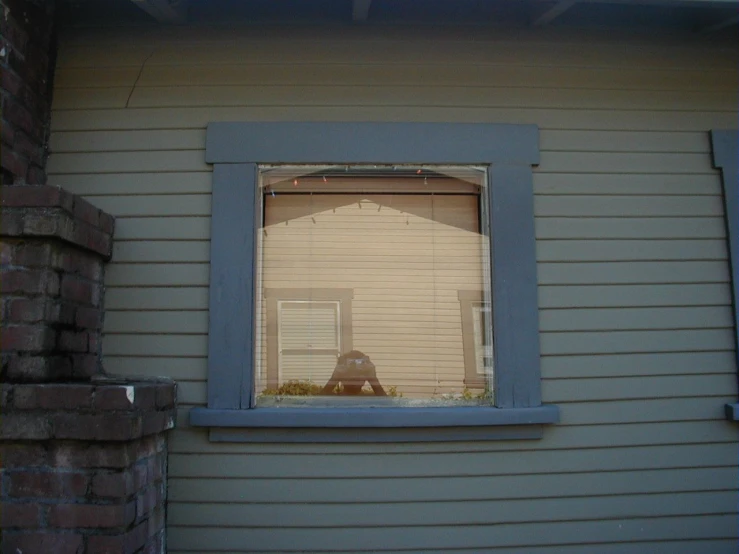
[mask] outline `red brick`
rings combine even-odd
[[[79,328],[98,330],[102,327],[102,311],[96,308],[90,308],[82,307],[76,310],[75,325]],[[97,350],[91,347],[89,351],[94,351]]]
[[[14,187],[3,192],[2,202],[3,206],[24,207],[52,207],[61,205],[63,195],[67,193],[58,187],[29,185]]]
[[[48,464],[48,457],[46,449],[41,444],[5,443],[0,443],[0,458],[4,470],[27,467],[36,467],[43,466]]]
[[[111,215],[101,211],[100,214],[100,227],[103,232],[113,236],[114,230],[114,226],[115,220]]]
[[[140,490],[144,488],[149,483],[148,468],[146,461],[140,462],[134,467],[134,486],[136,490]]]
[[[54,317],[57,322],[63,325],[69,326],[73,326],[75,321],[77,306],[75,303],[62,301],[54,305]]]
[[[10,146],[14,143],[15,139],[15,132],[13,128],[10,124],[3,122],[0,126],[0,137],[3,144]],[[4,75],[10,72],[0,72]]]
[[[5,265],[15,264],[15,254],[18,243],[16,240],[3,238],[0,242],[0,264]]]
[[[162,545],[163,545],[162,533],[158,533],[149,539],[148,539],[142,550],[142,554],[161,554],[163,551]]]
[[[28,169],[27,176],[27,183],[31,185],[41,185],[45,184],[47,180],[47,176],[45,171],[43,168],[34,166],[33,165]]]
[[[47,242],[42,242],[37,239],[32,241],[26,241],[19,243],[14,254],[14,264],[19,266],[34,267],[46,267],[52,265],[52,246]]]
[[[57,275],[53,272],[40,269],[13,269],[15,270],[4,269],[0,277],[0,291],[4,294],[13,294],[11,293],[34,295],[45,294],[56,295],[59,289],[59,280]]]
[[[144,436],[138,443],[136,447],[136,460],[139,461],[145,460],[157,454],[158,438],[155,436]]]
[[[174,406],[175,402],[175,383],[159,383],[156,388],[156,404],[157,408],[169,408]]]
[[[0,165],[15,176],[25,179],[28,167],[28,160],[8,148],[2,148],[2,152],[0,152]]]
[[[2,554],[18,554],[18,552],[25,554],[81,554],[83,547],[83,540],[81,535],[74,533],[15,533],[8,532],[3,533],[2,548]]]
[[[40,522],[41,506],[35,503],[13,503],[3,502],[0,508],[0,525],[3,529],[12,528],[38,528]]]
[[[106,260],[110,258],[112,254],[112,236],[96,229],[95,229],[90,232],[86,245],[89,249],[102,255]]]
[[[24,234],[32,236],[56,236],[61,234],[63,219],[58,213],[38,214],[40,213],[29,213],[24,216],[23,230]]]
[[[42,298],[27,299],[25,298],[18,298],[9,300],[8,313],[9,321],[19,323],[33,323],[50,320],[49,314],[52,311],[48,309],[48,305],[46,300]]]
[[[161,501],[161,498],[158,489],[155,487],[148,487],[137,495],[136,502],[136,518],[137,522],[144,519],[158,506]]]
[[[94,407],[99,410],[133,410],[136,399],[136,387],[132,386],[118,385],[104,385],[97,388],[95,392]],[[132,399],[129,399],[129,394],[133,395]]]
[[[0,233],[5,236],[18,236],[22,235],[24,222],[23,218],[23,214],[17,211],[3,210],[0,219]]]
[[[62,298],[89,305],[98,306],[100,297],[100,290],[99,286],[70,275],[64,275],[61,284],[61,294]]]
[[[1,72],[0,72],[2,80],[2,89],[12,95],[15,96],[21,91],[24,85],[23,81],[15,74],[11,71],[5,69]]]
[[[168,410],[166,411],[152,412],[144,414],[142,431],[144,435],[148,435],[161,432],[170,429],[174,427],[174,410]]]
[[[165,455],[157,454],[154,458],[153,466],[148,467],[148,470],[152,472],[152,481],[158,482],[164,479]]]
[[[135,386],[135,398],[134,405],[138,408],[144,410],[150,410],[156,407],[156,385],[152,384],[140,384]]]
[[[112,246],[112,236],[103,232],[97,228],[81,222],[75,229],[73,236],[70,240],[92,251],[103,255],[106,259],[110,257]]]
[[[99,497],[108,498],[128,498],[134,491],[134,479],[132,470],[129,468],[125,470],[116,472],[99,472],[93,477],[92,484],[92,494]]]
[[[64,352],[88,352],[89,336],[87,332],[86,332],[61,331],[59,334],[58,349]]]
[[[88,541],[86,554],[127,554],[138,551],[146,543],[148,530],[148,525],[146,521],[138,525],[127,533],[120,535],[93,535],[89,537]]]
[[[93,387],[89,385],[65,384],[37,384],[33,385],[16,385],[14,396],[14,406],[18,409],[39,409],[56,410],[85,409],[91,407]]]
[[[40,356],[16,355],[10,359],[7,371],[8,378],[20,381],[29,382],[47,381],[55,378],[70,377],[72,374],[72,365],[69,359],[63,356]]]
[[[38,165],[43,164],[44,158],[44,150],[42,146],[29,138],[23,133],[16,133],[14,148],[15,152],[16,152],[25,158]]]
[[[18,23],[16,19],[12,14],[16,14],[15,11],[8,10],[5,16],[5,24],[3,30],[3,34],[7,41],[11,44],[13,49],[25,53],[29,37],[28,34]],[[5,80],[3,80],[3,89],[5,86]]]
[[[90,481],[90,477],[82,473],[48,472],[10,472],[7,481],[9,485],[7,494],[12,497],[57,498],[85,497]]]
[[[61,528],[125,528],[135,520],[135,501],[126,504],[106,505],[76,504],[61,504],[49,506],[48,521],[51,526]]]
[[[77,274],[87,279],[100,282],[102,278],[102,261],[99,256],[71,246],[58,256],[55,266],[71,274]]]
[[[13,405],[14,394],[15,390],[15,386],[11,384],[5,383],[0,384],[0,407],[3,413]]]
[[[96,354],[79,354],[72,356],[72,370],[74,375],[78,377],[89,377],[100,373],[102,369],[99,358]]]
[[[2,426],[0,426],[0,437],[4,440],[44,440],[52,437],[52,428],[50,423],[44,415],[24,412],[17,412],[2,415]]]
[[[96,354],[101,354],[101,338],[99,332],[92,332],[88,334],[88,352]]]
[[[73,212],[76,217],[89,224],[97,227],[99,225],[100,217],[100,210],[88,202],[83,199],[78,197],[75,200]]]
[[[155,535],[165,528],[165,517],[164,510],[162,505],[158,505],[155,510],[153,510],[149,517],[147,521],[147,528],[148,526],[147,535],[151,537]]]
[[[39,131],[40,123],[38,119],[34,117],[32,113],[17,101],[11,100],[7,100],[3,111],[3,115],[5,119],[23,130],[30,135],[36,137],[40,136]]]
[[[54,347],[55,339],[54,332],[46,326],[40,325],[18,325],[4,328],[2,332],[2,350],[7,351],[17,350],[31,352],[36,352],[49,350]]]
[[[129,467],[134,460],[134,454],[135,446],[130,443],[123,442],[119,443],[102,445],[98,444],[70,443],[64,443],[57,445],[50,454],[54,467],[87,468],[104,468],[119,469]]]
[[[104,414],[85,414],[59,413],[49,416],[53,427],[55,437],[61,439],[123,441],[128,441],[141,436],[142,423],[141,417],[131,414],[122,413]]]

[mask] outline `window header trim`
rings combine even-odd
[[[207,124],[206,163],[315,164],[361,164],[365,163],[390,164],[478,164],[539,165],[538,127],[534,125],[463,123],[275,122],[215,122]]]

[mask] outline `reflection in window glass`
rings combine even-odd
[[[434,406],[490,404],[492,400],[492,339],[489,231],[486,227],[485,172],[480,168],[442,167],[302,167],[274,166],[260,168],[262,226],[258,235],[257,301],[256,406],[326,406],[365,405]],[[480,379],[473,382],[466,378],[466,361],[474,360]],[[460,302],[461,295],[470,293],[480,299],[473,304]]]

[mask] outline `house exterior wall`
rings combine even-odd
[[[729,275],[719,173],[711,167],[709,129],[736,127],[737,48],[697,38],[577,32],[368,28],[255,29],[190,28],[165,30],[109,29],[69,33],[60,44],[54,96],[49,182],[81,195],[117,217],[113,260],[106,272],[104,368],[112,373],[172,376],[179,382],[180,417],[169,441],[168,552],[323,552],[327,551],[516,552],[735,552],[737,537],[737,423],[724,420],[723,405],[736,399],[737,389]],[[543,401],[560,405],[561,423],[546,429],[542,440],[453,443],[383,444],[210,444],[206,430],[187,427],[187,409],[206,404],[207,317],[211,167],[204,163],[205,124],[228,120],[430,121],[532,123],[540,126],[542,162],[534,171]]]

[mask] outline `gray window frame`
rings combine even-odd
[[[739,130],[711,130],[711,141],[713,157],[713,167],[721,171],[727,238],[727,244],[729,253],[732,288],[732,297],[735,325],[735,335],[737,351],[738,384],[739,386],[739,311],[737,303],[739,302]],[[725,404],[725,411],[727,419],[739,422],[739,403]]]
[[[486,439],[526,439],[542,437],[542,425],[559,422],[559,407],[541,404],[541,386],[532,166],[539,164],[539,135],[537,126],[479,123],[217,122],[208,124],[206,140],[206,162],[214,164],[212,202],[208,378],[208,407],[190,410],[190,425],[211,427],[210,438],[216,441],[423,441]],[[495,352],[495,406],[447,408],[265,408],[253,409],[255,243],[258,165],[262,164],[375,164],[479,165],[487,167],[493,273],[493,320]]]

